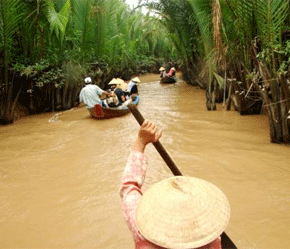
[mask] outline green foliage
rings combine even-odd
[[[256,0],[256,19],[258,26],[258,32],[261,41],[264,47],[268,46],[270,47],[274,44],[280,41],[282,28],[289,13],[289,2],[284,0],[274,0],[276,1],[268,0]]]
[[[269,0],[224,0],[222,6],[224,19],[223,20],[224,28],[228,50],[229,60],[233,61],[238,58],[250,69],[251,62],[250,53],[250,49],[255,39],[261,47],[262,52],[258,56],[259,59],[264,59],[266,63],[275,69],[273,62],[275,61],[273,50],[280,42],[282,29],[289,14],[289,5],[288,1],[282,0],[273,1]]]
[[[47,0],[47,18],[49,22],[51,31],[52,32],[54,33],[56,37],[60,44],[61,49],[62,48],[67,26],[69,20],[70,14],[71,1],[69,0],[65,1],[63,6],[58,13],[55,7],[55,1],[51,0]]]
[[[63,70],[60,68],[52,68],[51,70],[43,72],[37,79],[35,83],[35,86],[39,87],[43,87],[45,85],[53,85],[57,88],[61,88],[65,83],[65,76]]]
[[[86,50],[87,48],[88,42],[93,39],[91,38],[94,31],[90,22],[90,18],[91,10],[93,6],[90,1],[84,0],[71,0],[72,6],[72,15],[70,24],[71,38],[71,42],[72,41],[74,46],[81,48],[82,50]],[[65,38],[67,38],[67,42],[69,40],[69,36]]]
[[[284,76],[288,74],[290,67],[290,40],[286,41],[285,46],[283,46],[280,44],[273,45],[271,48],[268,47],[262,51],[257,55],[257,58],[261,61],[263,61],[267,63],[267,64],[271,64],[272,60],[271,53],[272,55],[272,51],[276,56],[276,59],[279,55],[280,56],[284,59],[280,62],[277,72],[277,76],[281,75],[285,75]]]
[[[23,64],[19,63],[15,63],[13,66],[13,70],[20,73],[21,76],[25,75],[27,78],[35,76],[39,72],[46,70],[49,68],[49,62],[44,60],[37,63],[34,65],[29,65],[27,66]]]
[[[8,52],[8,42],[16,47],[17,53],[21,56],[15,56],[12,61],[14,64],[18,62],[27,65],[32,65],[44,59],[48,61],[53,65],[60,65],[66,61],[72,61],[84,63],[105,60],[108,62],[112,70],[125,70],[131,67],[136,67],[139,63],[140,55],[149,57],[175,58],[178,50],[174,49],[172,42],[172,34],[167,35],[166,29],[161,23],[158,17],[146,16],[140,11],[132,11],[122,0],[115,0],[109,1],[101,0],[97,1],[89,0],[23,0],[21,9],[18,7],[21,0],[1,0],[10,11],[5,11],[6,15],[0,17],[4,25],[9,18],[9,26],[0,25],[0,30],[4,32],[4,27],[11,32],[6,31],[5,47]],[[17,35],[17,44],[13,36],[18,26],[19,29]],[[0,45],[3,50],[4,43],[2,39]],[[19,23],[21,16],[23,21]]]
[[[212,12],[211,7],[211,1],[195,0],[188,0],[192,8],[194,14],[194,18],[197,24],[199,33],[200,34],[199,38],[203,41],[204,53],[206,57],[213,47],[213,37],[211,20],[212,16],[211,17]]]
[[[65,63],[64,63],[61,69],[62,69],[64,79],[68,82],[70,86],[77,86],[81,83],[79,82],[83,82],[83,76],[86,72],[86,68],[83,67],[79,64],[69,61]],[[62,86],[64,82],[60,82],[59,84],[58,82],[58,87],[60,87]]]
[[[224,86],[225,79],[219,75],[215,73],[214,74],[214,75],[218,83],[221,88]]]
[[[166,27],[160,22],[160,17],[145,15],[140,10],[131,10],[127,4],[121,0],[29,0],[0,0],[0,51],[1,55],[0,66],[5,69],[5,77],[2,77],[1,94],[5,96],[0,104],[1,113],[4,109],[11,110],[13,84],[9,80],[9,71],[18,75],[27,77],[25,88],[36,86],[44,91],[42,97],[54,103],[54,95],[61,92],[63,98],[61,105],[66,109],[69,105],[64,102],[71,102],[70,98],[76,99],[77,88],[84,77],[89,74],[95,75],[106,82],[116,75],[130,77],[133,73],[150,71],[167,61],[176,61],[178,50],[173,46],[172,40],[179,41],[166,31]],[[99,62],[99,71],[90,71],[90,64]],[[2,102],[9,105],[3,108]],[[55,101],[60,105],[58,96]],[[60,88],[54,92],[55,87]]]
[[[5,80],[4,84],[6,89],[7,92],[8,90],[8,65],[11,61],[13,40],[13,35],[17,32],[19,24],[23,15],[20,12],[20,11],[22,4],[20,0],[0,0],[0,38],[1,36],[0,45],[0,50],[3,55],[3,62],[5,70]]]
[[[225,45],[228,49],[227,53],[228,55],[228,60],[231,61],[238,59],[244,62],[245,65],[249,65],[249,49],[251,45],[253,39],[256,33],[256,30],[253,13],[255,0],[225,0],[221,3],[223,18],[223,34],[225,38],[224,41]]]
[[[277,45],[275,52],[280,54],[282,55],[284,59],[280,65],[277,73],[279,74],[277,75],[285,75],[289,74],[290,66],[290,41],[287,41],[284,48],[281,46]]]

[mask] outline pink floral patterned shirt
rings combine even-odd
[[[130,153],[122,178],[122,181],[120,190],[120,194],[122,199],[122,207],[123,211],[127,224],[129,228],[132,233],[135,244],[135,249],[165,249],[146,240],[141,234],[137,228],[136,223],[135,216],[137,205],[142,195],[141,187],[142,187],[145,178],[147,165],[147,159],[144,153],[134,151]],[[206,246],[201,247],[201,249],[221,249],[221,241],[220,237]]]

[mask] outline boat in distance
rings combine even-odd
[[[176,77],[172,77],[166,76],[164,77],[162,77],[160,81],[161,84],[172,84],[177,82],[177,81]]]

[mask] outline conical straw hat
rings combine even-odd
[[[125,82],[118,85],[118,87],[122,89],[124,91],[128,88],[128,84]]]
[[[123,79],[119,78],[115,79],[119,82],[117,83],[121,83],[120,84],[125,82]]]
[[[139,78],[137,77],[136,77],[132,79],[133,82],[140,83],[141,82]]]
[[[147,190],[141,198],[136,211],[136,220],[138,229],[145,238],[156,245],[167,248],[196,248],[206,245],[210,243],[220,236],[225,229],[229,221],[230,213],[230,208],[228,200],[222,191],[214,185],[201,179],[183,176],[177,176],[168,178],[153,185]]]
[[[110,85],[118,84],[120,82],[115,78],[114,78],[107,84]]]
[[[127,89],[128,85],[123,79],[119,78],[115,79],[118,81],[118,86],[117,84],[118,88],[120,88],[124,91]]]
[[[162,67],[158,70],[160,71],[164,71],[165,69],[166,68]]]

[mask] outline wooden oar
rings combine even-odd
[[[175,176],[181,176],[182,174],[173,161],[160,142],[161,141],[158,141],[153,143],[154,146],[169,168]],[[222,248],[225,249],[237,249],[237,248],[230,238],[227,236],[225,232],[223,232],[221,236],[222,242]],[[128,107],[135,118],[140,125],[142,125],[145,119],[144,118],[135,105],[131,104],[129,104]]]
[[[181,173],[173,161],[164,148],[160,142],[161,141],[158,141],[153,143],[154,146],[169,168],[175,176],[182,175]],[[142,125],[145,119],[144,118],[135,105],[131,104],[129,104],[128,107],[140,125]]]

